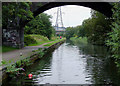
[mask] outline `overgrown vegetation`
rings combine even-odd
[[[115,62],[118,68],[120,68],[120,3],[112,3],[113,7],[112,12],[113,10],[113,13],[112,18],[108,18],[104,15],[96,11],[92,10],[91,13],[91,18],[87,19],[83,21],[82,25],[75,27],[68,27],[66,31],[66,38],[70,39],[74,41],[77,40],[77,41],[81,40],[79,41],[83,41],[84,37],[87,37],[87,41],[90,43],[98,45],[108,46],[109,50],[111,50],[112,58],[115,59]],[[82,40],[81,38],[82,36]]]
[[[58,38],[56,37],[51,37],[51,40],[48,39],[48,38],[41,35],[37,35],[33,34],[31,35],[25,35],[24,39],[25,45],[26,46],[35,46],[39,45],[50,42],[58,40]]]
[[[88,43],[87,38],[88,37],[83,37],[75,38],[77,37],[73,37],[69,39],[72,40],[70,41],[81,43],[85,44],[86,43],[87,44]]]
[[[42,35],[48,38],[49,39],[51,39],[52,35],[56,34],[55,33],[55,32],[51,24],[50,18],[52,17],[44,13],[41,13],[41,14],[37,16],[32,20],[25,26],[25,34],[35,34]]]
[[[117,65],[120,69],[120,3],[113,3],[114,8],[112,9],[113,13],[112,20],[108,18],[104,15],[99,12],[92,10],[91,13],[91,18],[87,19],[83,21],[82,25],[81,25],[74,27],[68,27],[65,32],[66,33],[65,35],[67,39],[76,40],[80,40],[84,42],[88,42],[87,41],[93,44],[100,45],[102,45],[110,47],[110,49],[113,55],[112,57],[114,58]],[[2,16],[2,24],[4,28],[8,28],[13,27],[19,30],[23,27],[26,20],[28,21],[31,20],[25,27],[25,39],[24,37],[25,45],[28,46],[33,46],[40,45],[47,42],[54,41],[53,43],[47,44],[44,46],[50,46],[60,40],[56,41],[55,32],[55,31],[52,26],[50,20],[51,16],[44,13],[39,14],[39,15],[34,18],[33,15],[33,14],[30,8],[31,8],[32,3],[24,2],[12,2],[10,3],[3,3],[2,6],[2,14],[5,16]],[[20,65],[24,63],[24,60],[23,62],[17,62],[17,66],[12,66],[8,68],[9,72],[14,70],[15,71],[19,71]],[[3,52],[12,51],[10,50],[14,50],[17,48],[14,48],[3,46]],[[40,52],[40,55],[43,56],[43,54],[44,53]],[[2,63],[4,64],[8,63],[3,61]],[[29,63],[28,59],[27,61],[26,59],[25,62],[28,62]],[[51,38],[55,37],[54,38],[54,39]],[[18,69],[16,69],[17,67]]]
[[[31,44],[36,44],[38,42],[36,40],[29,35],[25,35],[24,38],[24,42],[26,47],[27,46]]]
[[[61,41],[65,40],[65,38],[61,39],[55,41],[51,43],[49,43],[43,46],[50,46]]]
[[[35,34],[40,35],[46,37],[50,40],[54,35],[55,37],[55,30],[53,28],[50,20],[51,16],[44,13],[39,14],[38,16],[34,17],[33,14],[31,7],[33,3],[29,2],[8,2],[10,3],[4,2],[2,5],[2,14],[5,16],[2,16],[2,27],[6,29],[11,29],[9,28],[16,29],[18,32],[19,34],[20,30],[24,28],[24,34],[27,35],[25,37],[25,44],[27,45],[32,44],[36,44],[34,39],[33,39],[29,36],[27,36],[29,34]],[[36,5],[40,7],[41,5],[41,3],[36,3],[38,4]],[[19,35],[21,35],[20,33]],[[21,40],[20,38],[19,40]],[[29,38],[30,40],[28,40]],[[31,40],[31,44],[30,41]],[[29,21],[31,22],[28,22]],[[26,23],[27,22],[29,23]]]
[[[92,15],[91,13],[92,16],[93,17],[86,20],[83,22],[83,26],[85,30],[86,34],[86,37],[89,39],[87,40],[93,44],[101,45],[105,45],[105,41],[107,37],[107,33],[111,31],[110,24],[111,24],[111,20],[107,18],[107,17],[100,13],[95,11],[93,11]]]
[[[6,52],[11,51],[19,49],[17,48],[6,46],[2,46],[2,52]]]
[[[9,74],[9,77],[17,77],[18,75],[22,74],[22,72],[21,71],[23,71],[23,72],[26,70],[24,69],[27,66],[31,65],[33,62],[32,62],[31,57],[27,57],[27,58],[25,58],[21,56],[21,59],[14,64],[13,64],[14,63],[14,59],[12,59],[8,61],[2,60],[0,65],[5,66],[7,67],[6,73],[8,73]],[[45,54],[47,50],[46,49],[39,48],[37,51],[38,52],[38,58],[42,58]],[[23,70],[24,70],[24,71]],[[21,73],[20,73],[21,72]]]
[[[83,21],[82,25],[75,27],[68,27],[66,31],[66,38],[68,38],[68,39],[72,37],[87,37],[88,41],[89,42],[93,44],[100,45],[105,45],[107,36],[107,33],[111,31],[111,29],[109,25],[111,24],[111,20],[109,19],[104,15],[96,11],[92,10],[91,14],[91,18],[87,19]]]
[[[109,39],[108,39],[106,44],[109,46],[114,58],[115,58],[116,63],[115,61],[115,63],[118,65],[116,66],[120,68],[120,3],[115,3],[113,4],[114,6],[113,10],[112,8],[113,14],[113,16],[112,16],[114,20],[112,23],[111,27],[112,29],[112,31],[108,33]]]
[[[32,3],[30,2],[11,2],[9,3],[3,3],[2,6],[2,12],[4,16],[3,17],[2,22],[3,28],[8,29],[14,29],[19,33],[21,33],[18,35],[22,35],[21,30],[21,29],[24,30],[24,40],[25,46],[34,46],[41,45],[41,44],[53,41],[56,41],[53,43],[59,42],[54,40],[57,40],[57,37],[55,37],[55,30],[53,28],[50,20],[51,16],[44,13],[39,14],[38,16],[34,17],[33,14],[31,7]],[[22,67],[32,64],[30,56],[26,58],[21,56],[21,59],[19,61],[15,62],[14,59],[7,61],[3,61],[1,62],[4,67],[4,64],[7,68],[6,72],[11,75],[9,76],[12,77],[16,76],[20,74],[20,70],[21,71],[25,69]],[[46,51],[46,49],[41,49],[41,48],[36,51],[32,51],[34,52],[38,52],[38,58],[39,58],[43,57]],[[17,48],[10,48],[3,46],[3,52],[4,52],[10,51],[15,49]],[[28,22],[27,25],[26,26],[26,22]],[[21,39],[19,38],[18,40],[20,41]],[[17,64],[12,64],[15,63]],[[31,21],[29,22],[27,21]]]
[[[30,2],[4,2],[6,3],[2,3],[2,15],[5,15],[3,16],[2,17],[2,26],[5,28],[13,27],[19,30],[21,27],[22,26],[24,26],[21,24],[24,24],[25,20],[30,20],[34,18],[33,15],[33,14],[30,9],[30,6],[33,4]]]

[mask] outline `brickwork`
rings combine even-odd
[[[7,46],[18,47],[19,43],[20,43],[19,38],[19,34],[18,30],[14,29],[3,29],[2,32],[2,44]]]

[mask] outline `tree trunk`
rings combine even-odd
[[[17,47],[22,48],[24,47],[24,27],[23,27],[19,29],[19,46]]]

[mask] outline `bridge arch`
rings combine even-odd
[[[34,17],[47,10],[55,7],[67,5],[73,5],[82,6],[94,9],[95,10],[100,12],[108,17],[111,17],[112,16],[112,12],[111,8],[112,10],[112,5],[110,3],[106,2],[41,2],[41,5],[43,6],[38,6],[39,3],[37,2],[31,2],[33,3],[31,7],[32,9],[31,10],[33,13]],[[18,43],[19,41],[18,46],[19,48],[23,48],[24,46],[24,26],[31,20],[27,20],[20,23],[20,28],[18,32],[19,36]],[[13,44],[11,40],[11,43],[10,43],[9,42],[5,44],[9,44],[12,46],[17,46]]]
[[[35,17],[41,13],[43,13],[43,12],[52,8],[66,5],[73,5],[82,6],[94,9],[94,10],[98,11],[103,14],[107,16],[108,17],[112,17],[112,12],[111,8],[112,10],[112,5],[110,3],[106,2],[41,2],[41,4],[42,6],[37,7],[38,2],[33,2],[32,9],[34,10],[32,11],[34,16]],[[23,41],[24,37],[23,34],[24,36],[24,29],[22,30],[21,28],[21,31],[23,31],[21,37],[21,44],[23,44],[19,46],[22,47],[24,46],[24,39]],[[26,21],[23,25],[23,29],[24,27],[29,21],[30,20]]]
[[[34,13],[34,16],[36,16],[45,11],[52,8],[60,6],[69,5],[75,5],[82,6],[94,9],[95,10],[100,12],[108,17],[111,17],[112,16],[112,12],[111,8],[112,10],[112,5],[110,3],[106,2],[51,2],[47,3],[48,2],[44,3],[44,5],[40,7],[32,13]]]

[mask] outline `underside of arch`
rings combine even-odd
[[[108,17],[111,17],[112,16],[112,12],[111,8],[112,10],[112,5],[111,5],[107,2],[50,2],[48,3],[47,3],[40,7],[35,11],[34,12],[34,16],[36,16],[45,11],[52,8],[66,5],[75,5],[87,7],[95,10],[100,12]]]

